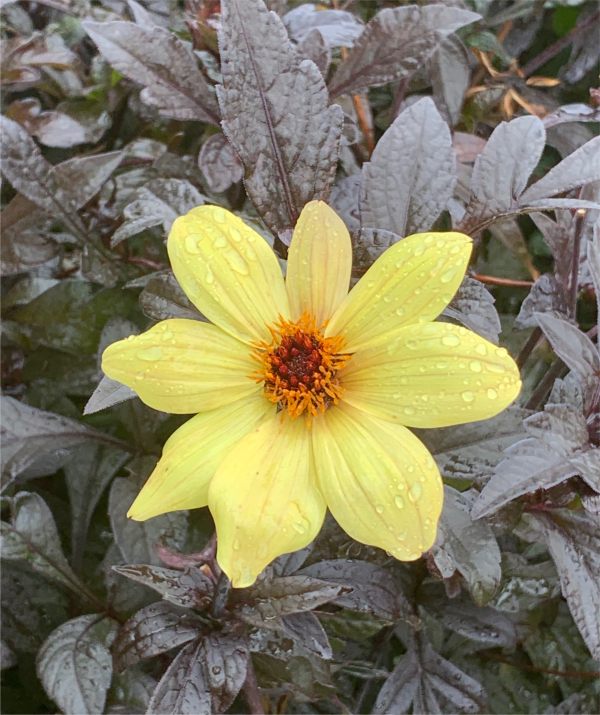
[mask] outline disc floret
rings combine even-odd
[[[349,354],[342,353],[343,341],[341,337],[325,337],[313,318],[305,313],[296,321],[281,320],[270,329],[273,338],[271,343],[261,343],[255,352],[263,367],[257,374],[257,381],[264,382],[265,396],[294,418],[304,414],[315,416],[325,411],[329,406],[338,402],[343,392],[339,372],[350,358]]]

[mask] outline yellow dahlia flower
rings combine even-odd
[[[451,301],[465,273],[471,250],[471,238],[459,233],[427,233],[410,236],[388,248],[348,294],[351,269],[351,241],[344,223],[324,202],[310,202],[301,213],[291,242],[285,283],[276,256],[261,237],[230,212],[216,206],[200,206],[175,221],[168,239],[168,252],[176,279],[194,305],[213,323],[180,319],[164,320],[143,334],[111,344],[102,355],[106,375],[133,388],[144,402],[155,409],[175,413],[198,413],[168,438],[162,457],[127,514],[141,521],[169,511],[209,506],[218,534],[217,561],[236,587],[249,586],[272,559],[310,544],[320,530],[327,508],[352,539],[384,549],[399,560],[414,560],[433,545],[443,500],[442,480],[432,456],[407,427],[441,427],[492,417],[512,402],[520,391],[519,371],[508,353],[461,326],[433,321]]]

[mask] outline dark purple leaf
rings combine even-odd
[[[105,376],[101,380],[86,404],[83,411],[83,415],[88,415],[118,404],[136,397],[136,393],[128,387],[117,382]]]
[[[188,611],[176,607],[166,602],[161,601],[150,605],[140,610],[129,619],[125,623],[121,628],[114,643],[113,651],[118,669],[122,670],[135,664],[139,661],[168,651],[198,637],[202,631],[202,623]]]
[[[162,115],[173,119],[202,121],[218,125],[219,121],[218,109],[212,88],[205,79],[190,48],[169,31],[159,27],[149,28],[130,22],[120,21],[98,22],[87,20],[81,24],[109,63],[118,71],[144,87],[141,94],[142,101],[157,108]]]
[[[347,559],[320,561],[303,569],[300,573],[313,578],[318,578],[350,588],[337,596],[334,603],[357,611],[371,613],[381,618],[392,621],[412,616],[412,609],[402,592],[400,584],[396,582],[390,573],[379,566],[363,561]]]
[[[306,34],[298,44],[296,49],[299,55],[314,62],[320,71],[324,78],[326,78],[331,61],[331,51],[322,33],[319,30],[315,29]]]
[[[327,635],[318,618],[314,613],[308,612],[289,614],[282,618],[283,625],[282,632],[293,639],[300,646],[310,653],[318,655],[320,658],[329,659],[333,657],[332,649]]]
[[[429,230],[451,197],[456,179],[454,153],[449,129],[430,98],[423,98],[400,114],[378,142],[370,161],[363,166],[361,206],[361,222],[363,227],[391,231],[401,236]]]
[[[565,320],[544,314],[536,315],[539,324],[555,352],[574,373],[583,381],[589,380],[593,384],[600,374],[600,355],[594,343],[582,332],[575,326]]]
[[[147,586],[160,594],[166,601],[185,608],[201,608],[207,605],[212,599],[214,588],[213,582],[197,568],[192,568],[182,571],[144,564],[129,564],[121,566],[113,566],[114,571],[132,580]]]
[[[283,17],[283,21],[292,40],[300,44],[311,34],[318,30],[329,48],[340,47],[350,47],[363,31],[364,26],[352,13],[340,10],[317,8],[314,3],[305,3],[286,13]]]
[[[218,193],[224,192],[243,178],[243,167],[231,144],[227,140],[224,134],[218,133],[210,136],[202,145],[198,158],[198,165],[204,176],[211,191]]]
[[[458,8],[439,5],[429,5],[422,7],[412,6],[382,9],[368,24],[354,45],[347,58],[340,65],[330,83],[330,93],[332,97],[346,93],[353,93],[371,86],[381,85],[411,74],[430,57],[444,37],[464,26],[472,23],[481,18],[478,14]]]
[[[445,119],[453,126],[459,121],[465,94],[469,86],[471,72],[469,64],[470,58],[467,50],[459,38],[454,35],[450,35],[441,42],[431,61],[431,79],[434,98],[439,109]]]
[[[174,548],[181,548],[184,544],[187,531],[187,512],[171,512],[146,521],[140,522],[129,519],[126,514],[138,493],[139,487],[132,479],[118,478],[113,481],[109,495],[109,516],[114,537],[125,562],[132,563],[144,563],[159,564],[159,559],[156,553],[156,546],[159,542]]]
[[[566,296],[555,276],[548,274],[543,274],[536,280],[529,293],[523,302],[515,322],[518,328],[533,327],[538,326],[537,313],[549,314],[555,317],[565,316],[568,311]]]
[[[600,137],[596,137],[585,144],[570,154],[540,179],[529,187],[522,195],[520,201],[521,205],[527,205],[539,199],[543,199],[600,180]]]
[[[110,651],[118,626],[117,622],[97,614],[89,614],[68,621],[52,632],[42,646],[37,656],[37,674],[47,694],[60,708],[63,712],[95,715],[104,711],[106,695],[111,683],[112,675],[112,657]]]
[[[201,319],[200,315],[191,303],[177,282],[172,271],[156,274],[148,280],[140,296],[140,304],[142,309],[147,316],[157,321],[172,318]]]
[[[467,276],[463,281],[458,291],[449,306],[444,310],[443,315],[458,321],[475,332],[497,345],[501,328],[500,318],[494,306],[495,299],[482,283]]]
[[[304,205],[312,199],[326,199],[335,175],[343,117],[341,108],[336,105],[329,107],[326,88],[321,74],[312,62],[300,59],[290,42],[282,22],[275,14],[267,12],[261,0],[223,0],[220,37],[223,83],[218,92],[223,118],[223,130],[245,166],[245,185],[249,195],[266,224],[277,234],[293,227]]]

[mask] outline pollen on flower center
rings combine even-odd
[[[330,405],[338,402],[343,391],[339,378],[339,371],[352,356],[342,353],[343,341],[341,337],[324,337],[311,316],[303,314],[298,321],[293,322],[282,319],[270,329],[273,339],[271,343],[261,343],[254,353],[261,363],[261,370],[256,373],[257,382],[264,382],[265,395],[282,409],[286,409],[294,419],[304,413],[314,416],[325,411]]]

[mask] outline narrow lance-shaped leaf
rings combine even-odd
[[[353,93],[371,86],[378,86],[411,74],[429,58],[439,45],[442,38],[459,29],[481,18],[478,14],[455,7],[446,7],[440,4],[421,7],[413,5],[407,7],[389,8],[380,11],[368,24],[362,34],[355,43],[347,59],[342,62],[330,83],[331,97],[346,93]]]
[[[398,116],[377,144],[370,161],[363,166],[361,206],[361,221],[363,227],[388,230],[402,236],[431,229],[432,225],[451,198],[455,181],[455,158],[449,129],[430,98],[425,98],[412,105]]]
[[[600,137],[595,137],[575,151],[554,167],[541,179],[529,187],[523,194],[520,201],[524,206],[529,202],[548,197],[600,180]]]
[[[121,566],[113,566],[113,570],[119,574],[148,587],[159,593],[166,601],[187,608],[200,608],[210,603],[214,589],[214,585],[210,578],[197,568],[189,568],[184,571],[143,564],[129,564]]]
[[[46,503],[37,493],[19,492],[12,501],[13,516],[12,523],[0,521],[2,538],[2,558],[9,560],[26,560],[34,570],[49,578],[77,591],[79,582],[64,555],[53,515]]]
[[[119,625],[114,621],[97,614],[89,614],[68,621],[52,632],[40,649],[37,658],[37,673],[49,697],[66,713],[77,713],[93,715],[104,711],[106,695],[112,681],[112,656],[109,650]]]
[[[42,476],[54,473],[68,458],[70,448],[85,442],[92,441],[107,444],[119,444],[111,437],[68,418],[31,407],[9,397],[1,397],[0,402],[2,407],[3,423],[0,433],[2,440],[2,474],[9,484],[27,469],[26,477]]]
[[[118,634],[114,646],[114,651],[117,667],[122,670],[133,665],[139,661],[168,651],[198,637],[202,630],[202,622],[189,611],[178,608],[166,602],[161,601],[143,608],[135,614],[123,625]]]
[[[336,105],[328,107],[328,96],[322,76],[313,62],[299,58],[289,40],[281,20],[273,13],[269,13],[261,0],[225,0],[222,4],[222,24],[219,36],[222,63],[223,83],[218,92],[223,118],[224,132],[244,164],[246,189],[261,216],[270,229],[280,234],[293,227],[304,205],[314,199],[326,199],[335,175],[343,117],[342,109]]]
[[[218,125],[219,121],[218,109],[213,91],[199,69],[192,50],[171,32],[158,26],[151,28],[124,21],[95,22],[88,20],[82,23],[86,31],[112,66],[130,79],[144,86],[141,95],[142,100],[158,109],[163,116],[183,120],[203,121]]]
[[[184,647],[173,661],[161,679],[152,697],[148,711],[149,715],[154,714],[193,715],[206,712],[223,713],[229,708],[245,681],[249,654],[247,648],[239,638],[225,634],[215,633]]]
[[[471,180],[471,195],[467,209],[468,217],[465,224],[467,228],[491,216],[508,212],[516,206],[529,178],[539,161],[544,148],[546,136],[543,124],[537,117],[527,116],[515,119],[510,122],[502,122],[496,127],[481,153],[476,159]]]
[[[550,315],[538,314],[536,318],[545,335],[556,353],[572,371],[576,373],[581,380],[598,380],[600,375],[600,356],[596,347],[589,337],[582,333],[578,328],[567,321]]]

